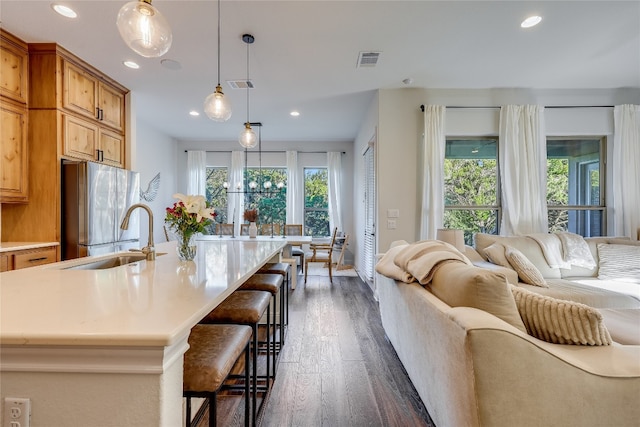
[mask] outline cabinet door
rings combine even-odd
[[[124,136],[120,134],[103,129],[100,129],[100,150],[102,150],[101,157],[100,159],[103,163],[119,167],[124,167],[124,160],[123,156],[124,152]]]
[[[98,106],[97,98],[98,94],[98,81],[95,77],[74,64],[64,60],[63,89],[63,107],[70,110],[94,119],[98,118],[97,108]]]
[[[3,32],[0,41],[0,95],[5,96],[19,102],[23,103],[27,103],[27,95],[28,57],[26,49],[20,47],[11,41]]]
[[[64,155],[72,157],[87,160],[98,160],[97,154],[99,133],[98,126],[89,121],[68,115],[63,115],[63,135]]]
[[[118,90],[101,82],[99,85],[99,97],[100,119],[104,125],[110,126],[117,130],[122,131],[123,129],[124,117],[124,95]]]
[[[8,270],[10,269],[9,262],[9,257],[6,255],[0,254],[0,272],[10,271]]]
[[[26,107],[4,101],[0,101],[0,180],[0,202],[26,202],[28,197],[27,127],[26,119],[27,115]]]

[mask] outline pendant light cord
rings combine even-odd
[[[249,47],[250,43],[246,43],[247,48],[246,51],[246,59],[247,67],[246,65],[247,73],[246,83],[247,87],[247,94],[246,92],[247,98],[247,123],[249,123],[249,97],[250,85],[249,74],[250,76],[249,69]]]
[[[218,82],[218,86],[220,86],[220,45],[221,47],[220,36],[221,16],[220,9],[221,11],[220,2],[222,0],[218,0],[218,25],[217,32],[218,56],[217,66]]]

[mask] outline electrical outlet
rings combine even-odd
[[[30,423],[30,399],[26,398],[16,398],[6,397],[4,400],[4,425],[11,427],[29,427]]]
[[[392,230],[390,229],[395,229],[397,228],[397,224],[395,219],[387,219],[387,229]]]

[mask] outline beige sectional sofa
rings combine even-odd
[[[611,333],[612,344],[599,346],[555,344],[533,337],[513,315],[514,305],[504,296],[514,280],[513,272],[504,267],[477,267],[488,261],[477,251],[469,247],[466,254],[475,265],[450,263],[436,269],[427,285],[403,282],[402,276],[376,274],[376,286],[383,326],[387,335],[435,423],[438,427],[487,426],[638,426],[640,422],[640,331],[637,312],[640,302],[633,297],[602,288],[576,283],[576,290],[572,290],[570,277],[575,277],[577,270],[563,277],[561,272],[555,272],[559,286],[547,288],[557,297],[573,297],[588,302],[593,301],[616,314],[606,326]],[[536,259],[531,248],[522,245],[523,252],[529,257]],[[597,280],[595,269],[588,277]]]

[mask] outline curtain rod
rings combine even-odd
[[[585,106],[545,106],[545,108],[550,109],[561,108],[565,109],[572,108],[615,108],[611,105],[587,105]],[[498,106],[445,106],[445,108],[450,109],[498,109],[502,107]],[[423,103],[420,107],[421,111],[424,112],[425,107]]]
[[[297,151],[298,153],[309,154],[326,154],[330,151]],[[232,153],[234,150],[204,150],[205,152],[210,153]],[[286,153],[288,150],[262,150],[261,153]],[[257,151],[247,151],[247,153],[260,153]],[[185,153],[189,151],[203,151],[201,150],[185,150]],[[346,152],[342,150],[341,154],[346,154]]]

